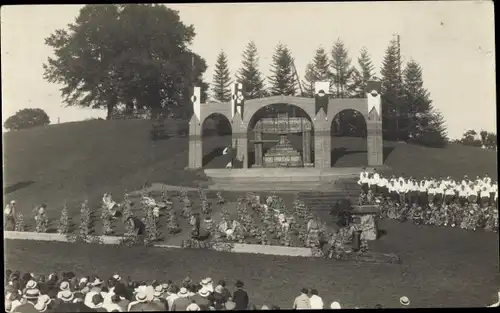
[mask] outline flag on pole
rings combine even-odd
[[[329,82],[315,82],[315,114],[317,114],[321,108],[322,108],[326,115],[327,115],[328,111],[329,97],[329,89],[330,85]]]
[[[193,87],[192,92],[191,101],[193,105],[193,109],[194,113],[200,122],[201,120],[201,88],[199,87]]]
[[[237,111],[243,119],[244,98],[243,89],[243,84],[239,83],[234,83],[236,84],[233,84],[231,100],[231,113],[233,118],[235,114]]]

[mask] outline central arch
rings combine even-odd
[[[300,167],[310,167],[314,166],[314,157],[313,153],[314,141],[314,125],[313,118],[304,110],[299,106],[294,104],[277,102],[265,105],[260,105],[258,109],[254,111],[246,124],[247,155],[248,159],[248,167],[272,167],[272,163],[277,159],[277,163],[283,163],[287,166]],[[279,153],[273,150],[279,147],[280,150],[285,149],[286,153],[281,155],[287,159],[280,161]],[[279,127],[283,127],[283,133],[279,132]]]
[[[367,122],[363,114],[355,109],[350,109],[346,108],[336,114],[331,121],[331,129],[330,133],[331,137],[331,167],[351,167],[366,166],[368,161],[367,154]]]

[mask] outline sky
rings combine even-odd
[[[211,83],[217,54],[222,50],[228,55],[229,65],[233,76],[241,64],[241,55],[248,42],[252,40],[256,43],[260,57],[260,69],[265,76],[270,75],[269,69],[275,46],[279,43],[285,44],[291,49],[299,76],[303,78],[307,64],[311,61],[317,48],[321,46],[330,52],[333,44],[339,38],[344,42],[355,65],[361,48],[366,47],[371,56],[377,76],[380,76],[380,67],[386,49],[395,32],[400,35],[403,63],[412,59],[420,64],[423,70],[424,87],[430,92],[434,107],[441,111],[445,119],[449,137],[453,139],[461,137],[464,131],[471,128],[496,132],[496,103],[494,41],[494,16],[493,1],[456,1],[420,2],[281,3],[232,4],[224,3],[167,4],[170,8],[178,10],[182,21],[186,24],[193,24],[197,34],[190,49],[206,59],[208,69],[204,78]],[[44,39],[58,29],[64,28],[75,20],[82,5],[18,5],[1,7],[2,107],[2,125],[7,117],[24,108],[41,108],[45,110],[53,123],[83,120],[89,117],[105,117],[105,111],[79,108],[65,108],[59,90],[62,86],[46,82],[43,78],[42,64],[53,54],[52,49],[44,45]]]

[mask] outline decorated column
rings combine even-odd
[[[371,81],[367,83],[366,92],[368,110],[367,131],[367,140],[368,162],[368,166],[379,166],[383,165],[383,146],[382,123],[381,98],[381,86],[380,82],[375,82]]]
[[[243,119],[244,109],[244,95],[243,84],[239,83],[235,83],[232,85],[231,92],[231,112],[232,116],[230,116],[234,119],[235,114],[238,112],[242,120]],[[234,135],[232,141],[232,146],[233,148],[237,148],[237,137],[236,139]]]
[[[200,121],[201,113],[201,91],[200,87],[194,87],[192,91],[191,101],[193,106],[193,111],[194,113],[189,123],[189,156],[188,167],[192,169],[200,168],[203,166],[202,161],[203,156],[201,132],[201,125]]]
[[[311,162],[311,130],[307,129],[303,131],[303,159],[304,165],[305,167],[310,166]]]
[[[255,131],[255,167],[262,167],[263,157],[262,134],[263,133],[259,131]]]
[[[314,138],[315,154],[314,166],[317,168],[327,168],[331,167],[331,154],[330,121],[328,121],[329,93],[329,82],[315,82],[315,109],[314,126],[315,134]]]

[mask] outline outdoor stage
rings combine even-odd
[[[207,176],[211,178],[214,184],[208,187],[209,189],[226,190],[267,191],[296,191],[345,190],[345,183],[351,183],[356,181],[362,168],[360,167],[348,167],[344,168],[329,168],[325,169],[315,168],[261,168],[239,169],[205,169],[204,171]]]

